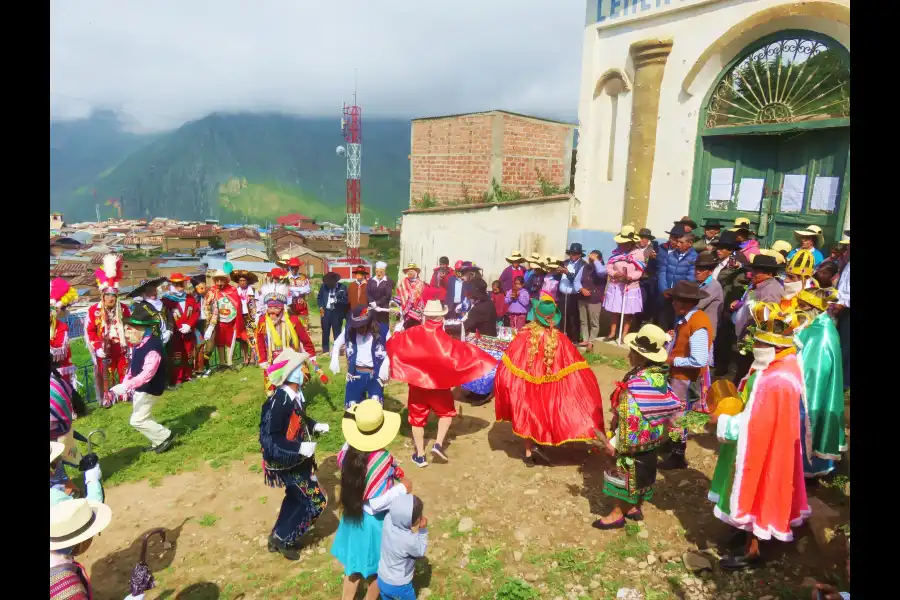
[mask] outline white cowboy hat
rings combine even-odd
[[[51,464],[62,455],[65,450],[65,445],[61,443],[50,441],[50,462]]]
[[[650,324],[646,324],[636,333],[631,333],[625,336],[624,342],[628,347],[651,361],[660,363],[665,362],[668,356],[665,347],[668,341],[668,336],[662,329],[655,325]]]
[[[226,273],[222,270],[215,270],[211,276],[211,279],[214,281],[221,278],[225,279],[230,282],[230,275]]]
[[[98,502],[81,499],[64,500],[50,508],[50,551],[59,550],[73,547],[80,543],[93,537],[107,527],[111,521],[112,511],[108,505]]]
[[[624,225],[622,228],[620,233],[613,238],[616,243],[624,243],[631,242],[638,243],[640,239],[636,232],[634,227],[630,225]]]
[[[526,262],[526,259],[524,258],[519,250],[514,250],[505,260],[510,263],[517,262]]]
[[[801,238],[804,237],[816,237],[816,247],[821,246],[824,242],[824,238],[821,227],[814,225],[810,225],[804,230],[794,230],[795,237]]]
[[[432,299],[427,302],[422,313],[424,317],[443,317],[448,311],[447,307],[443,306],[440,300],[436,299]]]

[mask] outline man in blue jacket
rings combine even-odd
[[[670,237],[669,248],[664,252],[662,246],[657,254],[657,286],[662,302],[658,316],[659,326],[666,331],[673,329],[675,318],[672,303],[662,295],[665,290],[673,288],[676,283],[683,280],[691,282],[695,281],[695,264],[697,257],[697,252],[693,249],[694,237],[682,224],[676,224],[669,233]]]
[[[343,323],[349,309],[349,299],[346,286],[340,282],[340,276],[334,272],[324,274],[323,283],[317,294],[317,304],[320,312],[322,332],[322,344],[323,354],[330,354],[330,340],[337,339],[343,328]]]

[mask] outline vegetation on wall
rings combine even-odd
[[[540,170],[536,170],[539,189],[529,192],[506,187],[497,182],[496,178],[492,179],[491,187],[480,195],[473,195],[468,185],[464,183],[461,184],[461,198],[442,202],[434,195],[427,192],[419,199],[414,199],[411,206],[418,210],[437,207],[489,204],[509,202],[524,199],[546,197],[571,193],[571,186],[555,184],[546,178]]]

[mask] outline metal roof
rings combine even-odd
[[[238,259],[245,256],[251,256],[259,258],[264,261],[268,261],[268,255],[263,251],[252,248],[237,248],[227,253],[226,258],[230,260]]]
[[[189,260],[173,260],[164,262],[157,264],[157,268],[174,268],[197,267],[201,267],[203,263],[200,259],[193,259]]]
[[[65,263],[60,263],[55,266],[52,271],[52,275],[61,277],[64,276],[73,276],[88,273],[90,270],[90,264],[83,262],[63,262]]]
[[[256,273],[267,273],[278,266],[275,263],[269,262],[231,261],[234,270],[244,270]],[[223,266],[226,261],[218,258],[209,258],[207,266],[209,270],[222,270]]]

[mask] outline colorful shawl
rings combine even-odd
[[[422,313],[425,303],[423,298],[424,288],[424,284],[422,280],[418,278],[414,281],[406,278],[401,281],[397,287],[397,292],[398,296],[395,300],[400,307],[402,316],[407,319],[411,318],[421,322],[423,317]]]
[[[73,391],[69,384],[62,379],[54,377],[51,373],[50,378],[50,439],[54,440],[69,432],[72,424],[73,408],[71,399]]]
[[[363,499],[369,500],[380,496],[392,488],[395,483],[401,480],[404,476],[403,470],[397,465],[395,460],[386,449],[374,451],[369,454],[366,481],[366,486]],[[338,455],[338,464],[341,469],[349,445],[345,444]]]

